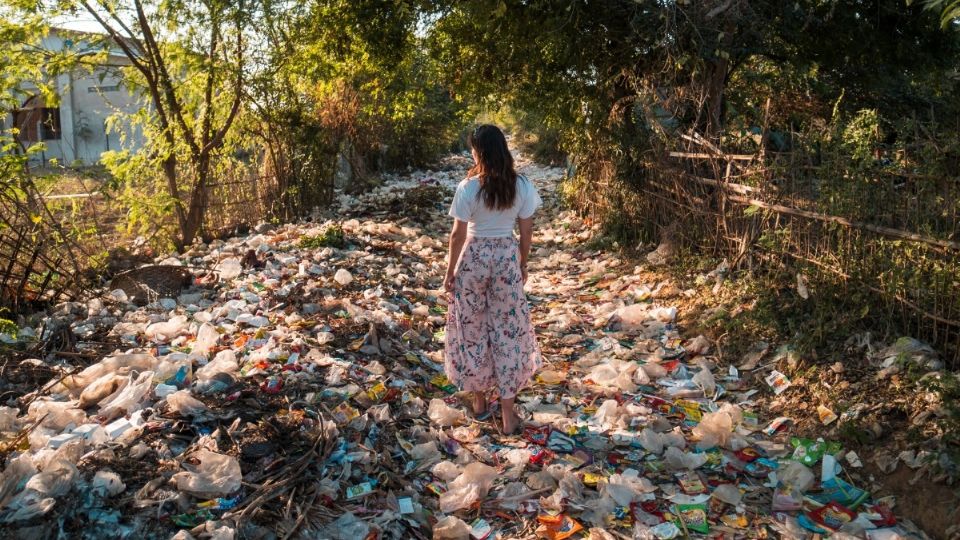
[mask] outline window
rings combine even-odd
[[[59,140],[61,137],[61,132],[60,111],[59,107],[45,107],[41,109],[40,123],[41,140]]]
[[[89,93],[114,92],[119,91],[119,85],[106,85],[102,86],[93,86],[87,88]]]

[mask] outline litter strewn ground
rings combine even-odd
[[[150,296],[143,288],[109,290],[89,302],[60,305],[38,337],[69,324],[77,341],[74,352],[26,360],[19,368],[52,375],[38,391],[11,396],[0,411],[0,448],[7,449],[0,484],[0,527],[10,538],[541,538],[810,537],[889,539],[926,537],[914,523],[897,518],[896,499],[873,496],[860,472],[865,458],[835,441],[797,437],[794,418],[769,413],[756,398],[788,395],[794,382],[768,361],[780,353],[763,344],[739,366],[719,365],[711,339],[679,332],[677,302],[698,292],[643,280],[639,268],[586,245],[596,232],[571,212],[560,210],[554,190],[562,171],[527,164],[522,171],[537,184],[546,202],[537,222],[528,288],[546,365],[518,399],[527,419],[522,434],[502,436],[493,415],[476,419],[441,372],[445,302],[442,288],[449,199],[469,162],[460,156],[448,159],[445,169],[396,177],[364,196],[340,196],[336,219],[278,226],[262,225],[247,237],[214,242],[157,263],[188,269],[194,283],[175,297]],[[843,415],[822,404],[809,411],[826,427]],[[901,342],[910,354],[933,358],[921,343]],[[910,454],[889,457],[909,464],[922,458]]]

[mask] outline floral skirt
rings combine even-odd
[[[453,290],[449,301],[445,339],[445,369],[447,377],[462,390],[483,391],[496,388],[502,398],[514,397],[541,365],[541,356],[523,287],[518,242],[513,238],[482,238],[468,237],[456,270]]]

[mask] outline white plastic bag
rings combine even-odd
[[[92,489],[101,497],[112,497],[124,492],[126,488],[119,475],[113,471],[101,470],[96,472],[91,482]]]
[[[214,326],[206,322],[201,325],[192,348],[192,352],[205,356],[210,352],[210,349],[217,345],[220,338],[220,335]]]
[[[733,506],[739,505],[742,500],[742,494],[739,489],[735,484],[722,484],[717,486],[711,494],[712,497],[728,504],[735,505]]]
[[[236,258],[227,258],[219,262],[214,270],[218,273],[221,280],[228,281],[234,279],[240,275],[243,269],[242,266],[241,261]]]
[[[239,464],[234,457],[213,452],[205,449],[201,449],[190,457],[200,460],[198,466],[184,463],[183,467],[188,470],[174,474],[170,481],[181,491],[202,498],[213,498],[228,495],[240,488],[242,475]]]
[[[694,453],[684,452],[676,447],[669,447],[664,454],[664,461],[671,469],[688,469],[693,470],[698,468],[706,463],[707,457],[705,453],[696,454]]]
[[[478,462],[474,462],[466,466],[462,474],[448,484],[448,490],[440,496],[440,508],[442,512],[448,513],[471,506],[475,502],[481,499],[486,495],[498,473],[494,468]]]
[[[444,482],[449,482],[457,478],[461,474],[463,469],[459,466],[450,461],[442,461],[433,466],[431,473]]]
[[[431,421],[441,427],[447,427],[462,423],[467,419],[464,412],[453,408],[446,404],[442,399],[435,398],[430,401],[428,411],[428,415]]]
[[[183,334],[187,331],[187,317],[182,315],[177,315],[164,322],[159,322],[148,325],[145,330],[146,337],[151,340],[164,342],[169,341]]]
[[[434,540],[469,540],[471,529],[463,520],[455,516],[448,516],[435,523],[433,530],[433,536]]]
[[[104,400],[100,404],[99,414],[109,420],[113,419],[117,417],[140,409],[142,400],[151,389],[154,371],[146,371],[141,373],[135,380],[131,373],[129,383],[124,385],[122,389]]]
[[[197,379],[203,381],[210,380],[220,373],[235,374],[239,368],[234,351],[228,349],[218,352],[212,361],[197,370],[195,373]]]
[[[205,413],[209,410],[205,404],[192,396],[188,390],[181,390],[170,395],[166,398],[167,404],[171,411],[177,412],[180,416],[185,417],[199,416]]]
[[[601,494],[609,496],[615,500],[619,506],[630,506],[630,503],[639,500],[643,494],[652,492],[657,489],[649,479],[639,476],[639,472],[634,469],[627,469],[621,474],[614,474],[604,483],[600,487]]]
[[[336,271],[334,277],[335,281],[342,286],[347,286],[352,282],[353,278],[352,274],[348,271],[342,268]]]

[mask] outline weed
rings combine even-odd
[[[347,244],[342,226],[339,224],[332,224],[325,229],[322,234],[302,236],[298,244],[301,249],[315,249],[325,247],[343,248]]]

